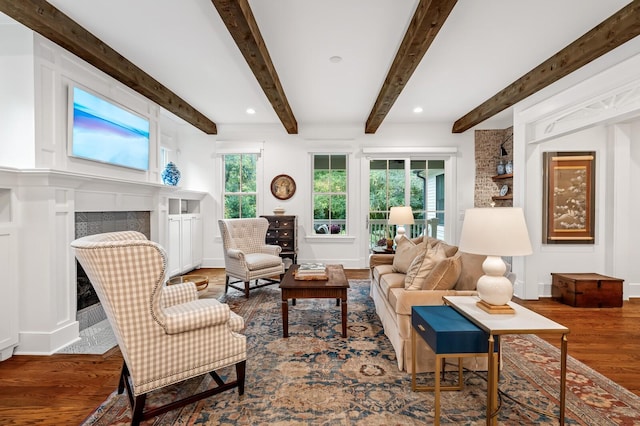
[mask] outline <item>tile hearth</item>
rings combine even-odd
[[[112,348],[117,345],[117,341],[100,303],[97,303],[78,312],[77,317],[79,324],[80,331],[79,336],[80,340],[73,343],[61,349],[56,353],[75,354],[103,354]]]
[[[117,345],[116,339],[108,320],[105,319],[96,324],[81,330],[79,334],[80,340],[65,347],[57,352],[59,354],[103,354]]]

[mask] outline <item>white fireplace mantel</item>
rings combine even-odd
[[[75,237],[75,213],[97,211],[150,211],[151,239],[163,245],[167,244],[168,209],[169,199],[177,198],[197,200],[203,199],[206,193],[153,183],[87,175],[54,170],[0,168],[0,189],[6,194],[0,198],[0,211],[10,211],[0,216],[0,225],[12,230],[11,249],[16,253],[17,265],[8,275],[15,277],[11,288],[7,289],[7,295],[16,299],[17,311],[9,314],[18,318],[4,318],[4,314],[0,314],[0,321],[18,325],[18,342],[14,354],[51,354],[79,339],[79,327],[76,317],[76,283],[75,260],[70,244]]]

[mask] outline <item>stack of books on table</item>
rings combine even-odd
[[[296,279],[327,279],[326,269],[326,265],[322,263],[302,263],[296,271]]]

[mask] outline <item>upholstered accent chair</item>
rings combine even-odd
[[[224,219],[218,221],[223,242],[226,278],[225,293],[231,287],[244,292],[247,299],[250,291],[249,290],[280,282],[272,278],[279,275],[281,279],[285,269],[282,258],[278,255],[282,249],[276,245],[269,245],[265,243],[269,222],[264,218],[243,218],[239,219]],[[244,289],[233,284],[244,281]],[[250,286],[251,280],[255,280],[255,286]],[[239,281],[230,282],[231,276]],[[263,279],[263,283],[259,283],[259,279]]]
[[[72,242],[76,257],[86,272],[97,294],[112,327],[124,360],[117,393],[122,394],[126,386],[132,413],[132,426],[142,421],[209,396],[237,387],[240,395],[244,393],[246,358],[246,337],[239,332],[245,327],[243,318],[230,311],[229,306],[214,299],[199,299],[195,283],[187,282],[169,286],[165,285],[167,260],[165,250],[158,244],[148,240],[140,232],[124,231],[87,236]],[[218,386],[161,407],[144,410],[147,394],[152,391],[208,372]],[[235,380],[224,382],[215,370],[235,365]]]

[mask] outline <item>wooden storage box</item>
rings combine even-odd
[[[562,303],[576,307],[606,308],[611,307],[621,307],[623,302],[622,297],[622,290],[623,280],[594,273],[552,273],[552,297]]]

